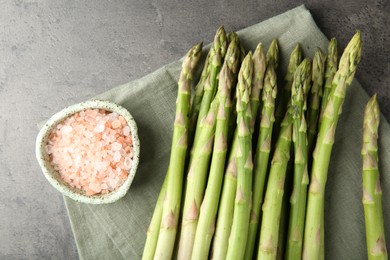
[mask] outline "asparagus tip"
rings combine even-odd
[[[288,66],[288,71],[285,77],[285,80],[292,81],[294,76],[294,73],[299,64],[301,63],[302,59],[302,52],[300,43],[298,43],[293,50],[290,55]]]
[[[347,60],[348,60],[350,64],[354,67],[360,62],[361,57],[362,45],[361,34],[359,30],[357,30],[357,31],[350,41],[345,49],[341,58],[340,63],[341,64]]]
[[[267,52],[266,56],[267,60],[267,64],[273,64],[273,65],[276,69],[278,66],[279,48],[278,44],[278,40],[277,39],[273,39],[271,43],[268,51]]]
[[[364,115],[365,123],[370,129],[374,129],[378,128],[380,117],[379,106],[377,100],[377,94],[374,94],[370,99],[366,105]]]
[[[223,26],[220,26],[217,31],[214,38],[213,47],[215,50],[219,49],[222,57],[224,57],[226,53],[227,47],[227,35],[225,30]]]

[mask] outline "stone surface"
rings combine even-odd
[[[168,0],[164,1],[134,0],[129,1],[119,0],[113,1],[27,0],[1,1],[0,17],[0,179],[0,259],[77,259],[77,252],[61,195],[44,179],[35,158],[34,148],[37,132],[36,123],[47,118],[64,107],[87,99],[114,86],[140,77],[164,65],[181,57],[192,44],[199,41],[210,42],[217,27],[223,24],[227,30],[237,30],[256,23],[300,5],[301,1],[245,1],[187,1]],[[345,45],[356,29],[362,30],[364,44],[363,59],[356,76],[370,95],[377,91],[381,108],[387,119],[390,120],[390,64],[389,3],[385,0],[369,1],[361,0],[327,1],[304,1],[321,29],[328,37],[337,36],[341,47]]]

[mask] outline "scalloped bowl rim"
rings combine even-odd
[[[134,178],[139,163],[140,145],[138,135],[138,129],[134,119],[127,109],[110,101],[94,99],[69,106],[55,114],[46,122],[39,132],[36,141],[36,157],[43,172],[46,178],[52,186],[64,195],[76,201],[92,204],[102,204],[115,202],[123,197],[128,191]],[[78,112],[89,109],[104,109],[111,112],[115,112],[125,118],[130,128],[133,144],[133,152],[134,154],[131,168],[128,176],[124,183],[116,190],[106,194],[89,196],[81,193],[77,189],[73,188],[62,180],[58,172],[55,171],[50,162],[45,147],[46,146],[48,137],[53,128],[68,117]]]

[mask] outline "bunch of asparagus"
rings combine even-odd
[[[255,51],[246,53],[237,35],[233,32],[228,34],[220,27],[209,50],[200,76],[191,99],[191,86],[196,68],[201,56],[202,45],[198,44],[191,48],[184,59],[178,85],[178,92],[170,161],[166,177],[160,192],[147,234],[143,259],[233,259],[306,259],[324,259],[324,194],[328,168],[337,124],[347,89],[353,79],[361,54],[361,43],[360,32],[356,33],[344,51],[338,64],[337,40],[330,40],[327,57],[318,47],[312,60],[304,59],[299,43],[291,54],[281,96],[277,98],[279,48],[277,40],[272,41],[266,53],[260,42]],[[376,169],[374,138],[369,136],[370,131],[375,135],[377,131],[366,123],[365,144],[362,151],[367,185],[364,194],[365,205],[374,203],[376,208],[380,209],[380,198],[370,185],[377,176]],[[385,251],[384,234],[374,228],[368,241],[374,253]],[[373,209],[365,206],[365,212],[373,220]],[[371,105],[369,111],[378,111],[375,106]],[[383,219],[378,218],[376,222],[383,224]]]

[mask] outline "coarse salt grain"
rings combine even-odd
[[[123,135],[125,136],[129,136],[130,134],[130,127],[126,126],[123,128]]]
[[[121,123],[119,120],[116,120],[112,122],[112,128],[116,129],[120,127],[121,127],[122,124]]]
[[[87,109],[71,116],[66,119],[60,124],[50,133],[48,143],[45,147],[53,167],[68,184],[83,191],[88,195],[105,194],[118,188],[128,178],[128,172],[131,168],[132,163],[133,151],[132,140],[130,134],[130,130],[124,118],[116,113],[111,113],[105,110],[91,109]]]
[[[115,142],[111,144],[111,149],[114,151],[118,151],[122,148],[122,144],[119,143],[119,142]]]
[[[126,157],[124,161],[124,165],[126,170],[130,170],[132,165],[132,159],[130,157]]]
[[[95,127],[94,131],[97,133],[100,133],[104,131],[105,127],[103,124],[99,124]]]

